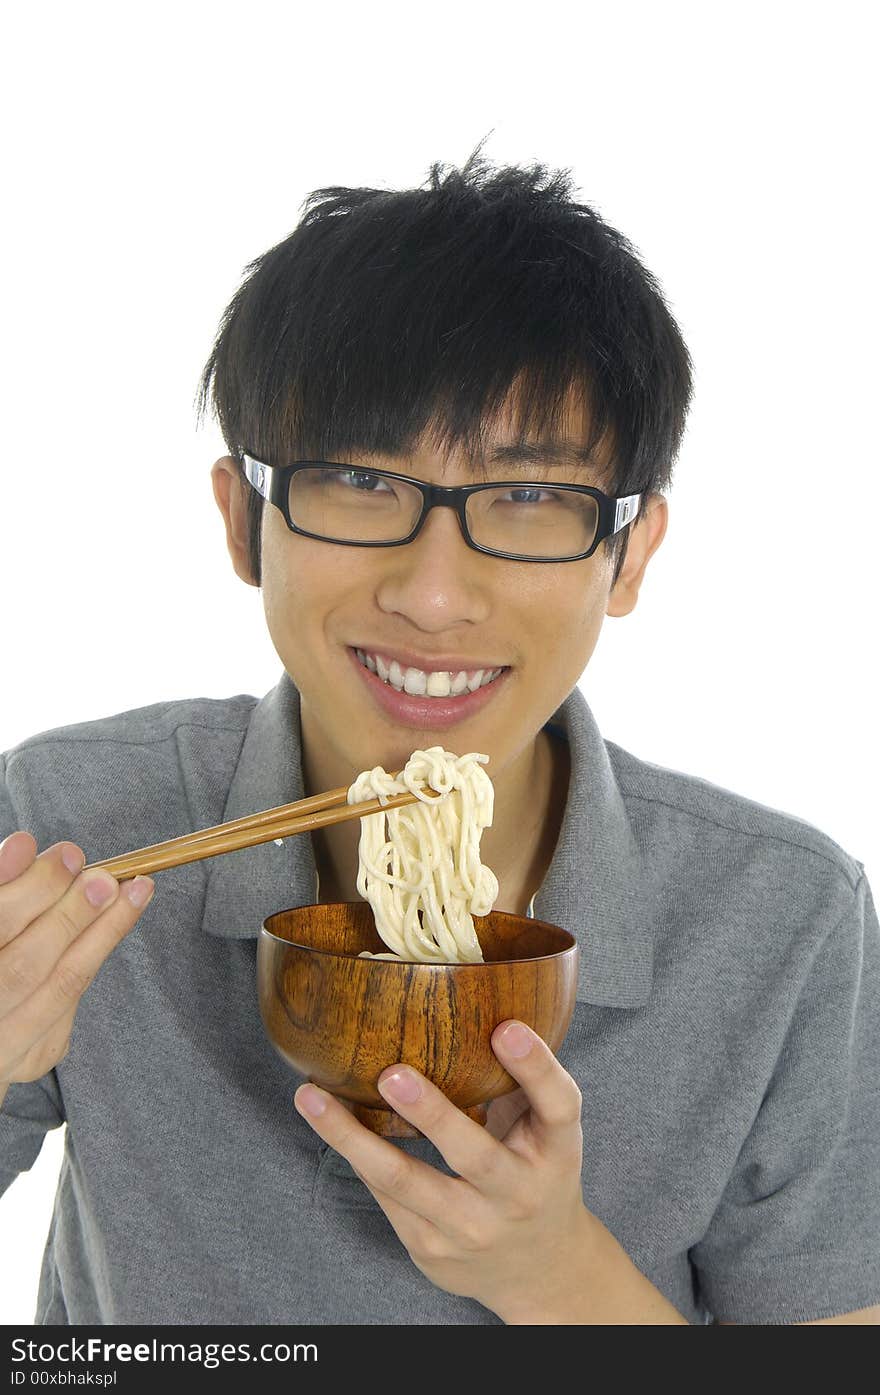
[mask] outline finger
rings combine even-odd
[[[153,886],[151,879],[147,878],[149,896],[143,905],[135,906],[130,899],[136,889],[136,881],[127,882],[106,910],[76,936],[60,956],[46,979],[23,1001],[0,1020],[0,1060],[10,1041],[34,1041],[43,1035],[61,1018],[75,1008],[109,954],[133,928],[152,896]]]
[[[382,1193],[406,1209],[431,1221],[442,1229],[459,1207],[466,1203],[467,1184],[449,1177],[368,1130],[329,1093],[310,1083],[300,1087],[294,1097],[294,1106],[320,1137],[347,1160],[368,1187]]]
[[[35,1041],[15,1059],[8,1063],[8,1072],[17,1082],[38,1080],[62,1061],[66,1055],[70,1045],[76,1010],[74,1007],[70,1012],[57,1020],[42,1037]]]
[[[65,895],[54,905],[35,920],[0,952],[0,1018],[4,1017],[47,981],[67,950],[86,928],[119,903],[116,918],[120,925],[130,929],[147,900],[138,906],[131,898],[140,895],[145,897],[153,884],[149,878],[138,878],[125,883],[120,895],[120,884],[108,873],[96,870],[77,877]]]
[[[394,1109],[434,1143],[452,1170],[486,1196],[509,1195],[524,1179],[524,1164],[482,1126],[453,1105],[434,1084],[410,1067],[401,1064],[385,1070],[377,1081],[377,1088]]]
[[[64,1058],[70,1047],[76,1013],[76,1005],[69,1012],[56,1021],[41,1043],[36,1044],[58,1065]]]
[[[25,831],[16,831],[5,838],[0,844],[0,886],[21,875],[35,859],[37,852],[37,843],[31,834]]]
[[[118,896],[119,886],[114,877],[102,872],[94,872],[86,878],[75,877],[65,893],[40,915],[21,906],[19,914],[32,918],[0,951],[0,1018],[5,1017],[44,983],[66,949]]]
[[[525,1091],[531,1111],[530,1123],[540,1146],[567,1149],[581,1139],[581,1117],[582,1097],[580,1089],[558,1060],[551,1049],[532,1029],[520,1022],[513,1020],[498,1025],[492,1035],[491,1042],[493,1050],[501,1063]]]
[[[10,835],[0,849],[0,949],[10,942],[39,916],[56,904],[69,888],[85,863],[85,854],[73,843],[57,843],[38,856],[33,855],[34,840],[31,835],[23,832]]]
[[[487,1113],[486,1128],[493,1137],[499,1140],[504,1140],[516,1122],[529,1108],[528,1098],[522,1089],[518,1088],[512,1092],[493,1100],[489,1105]]]
[[[433,1222],[425,1217],[410,1210],[392,1197],[365,1182],[366,1186],[386,1216],[398,1237],[413,1258],[439,1258],[449,1247],[450,1238]]]

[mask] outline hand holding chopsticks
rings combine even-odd
[[[325,826],[416,803],[416,796],[409,792],[393,796],[384,804],[376,799],[349,805],[347,801],[348,786],[331,791],[152,845],[112,858],[89,864],[85,871],[99,866],[119,880],[125,880],[253,846]]]

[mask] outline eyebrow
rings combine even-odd
[[[476,458],[471,458],[471,466],[477,472],[502,469],[518,474],[517,467],[522,467],[527,471],[547,478],[553,469],[566,468],[583,470],[586,466],[602,473],[594,452],[578,441],[565,439],[561,440],[530,441],[497,444],[486,450],[483,462]],[[408,451],[391,449],[382,451],[367,449],[359,453],[368,458],[383,457],[387,460],[400,461],[408,458]]]
[[[489,453],[490,463],[514,464],[519,463],[581,466],[596,463],[594,453],[576,442],[570,441],[545,441],[541,442],[521,442],[495,446]]]

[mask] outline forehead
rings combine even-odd
[[[383,458],[391,468],[404,464],[416,472],[421,468],[470,474],[548,470],[567,475],[574,471],[581,480],[587,475],[603,477],[612,465],[612,446],[607,433],[597,440],[593,439],[589,406],[570,392],[549,419],[545,415],[539,423],[529,419],[528,404],[511,392],[495,412],[482,418],[477,431],[461,441],[455,431],[453,419],[438,414],[418,437],[399,450],[363,452],[376,464]]]

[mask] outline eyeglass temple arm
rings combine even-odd
[[[637,512],[641,497],[640,493],[616,499],[612,534],[616,533],[630,522]]]
[[[264,465],[243,452],[242,457],[244,464],[244,473],[249,482],[260,495],[268,500],[270,496],[270,484],[272,467]]]

